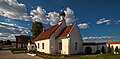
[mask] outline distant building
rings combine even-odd
[[[23,48],[27,49],[28,41],[29,43],[30,37],[29,36],[21,35],[19,36],[15,36],[16,38],[16,48]]]
[[[100,54],[102,52],[102,48],[104,48],[104,52],[107,53],[108,53],[108,46],[111,50],[111,54],[112,53],[116,54],[115,50],[116,48],[117,47],[120,52],[120,42],[99,42],[101,43],[90,42],[86,43],[88,42],[84,43],[83,44],[83,49],[82,49],[84,54],[88,54],[97,53],[99,50]]]

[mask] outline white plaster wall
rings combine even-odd
[[[70,43],[69,41],[70,47],[70,54],[82,53],[82,46],[83,42],[79,29],[76,24],[75,24],[71,31],[69,35],[70,39]],[[77,42],[77,50],[75,50],[75,42]]]
[[[87,45],[83,46],[83,54],[85,54],[85,48],[87,47],[91,47],[92,51],[92,53],[96,53],[98,46],[96,45]]]
[[[55,40],[56,42],[54,35],[54,33],[53,33],[50,38],[50,50],[51,54],[54,54],[55,52],[56,47],[55,44]]]
[[[66,26],[66,24],[63,20],[62,23],[60,25],[50,37],[50,43],[51,41],[50,45],[51,53],[56,53],[56,45],[55,41],[56,43],[56,38]]]
[[[35,50],[36,49],[35,44],[32,44],[28,43],[27,48],[27,50]],[[33,49],[32,47],[33,45]]]
[[[38,41],[35,42],[37,51],[46,53],[50,54],[50,39],[47,39]],[[44,43],[44,49],[42,49],[42,43]],[[38,42],[39,44],[39,49],[38,46]]]
[[[69,52],[69,38],[65,38],[63,39],[57,39],[56,42],[56,51],[62,54],[67,54],[68,56]],[[59,50],[59,43],[62,42],[62,50]]]

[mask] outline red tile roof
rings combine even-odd
[[[50,37],[50,36],[59,26],[57,23],[56,25],[49,28],[45,30],[45,31],[40,33],[33,41],[36,41],[46,39]]]
[[[67,35],[70,31],[74,25],[73,23],[72,25],[68,26],[64,29],[63,30],[60,34],[60,36],[59,34],[57,38],[63,38],[67,37]]]
[[[41,34],[37,36],[33,41],[33,42],[41,40],[46,39],[50,37],[51,34],[52,36],[52,34],[59,26],[57,23],[56,25],[49,28],[44,31],[45,32],[39,33]],[[63,31],[56,37],[59,38],[67,37],[67,35],[70,31],[72,29],[73,25],[69,25],[71,26],[67,26],[65,29],[64,27]]]

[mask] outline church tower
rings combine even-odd
[[[60,21],[65,20],[65,15],[66,15],[64,11],[63,10],[60,14]]]
[[[65,12],[63,10],[60,14],[60,20],[59,24],[63,23],[66,27],[65,15],[66,16]]]

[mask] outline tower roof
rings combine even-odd
[[[60,14],[60,16],[65,16],[66,15],[64,11],[63,10]]]

